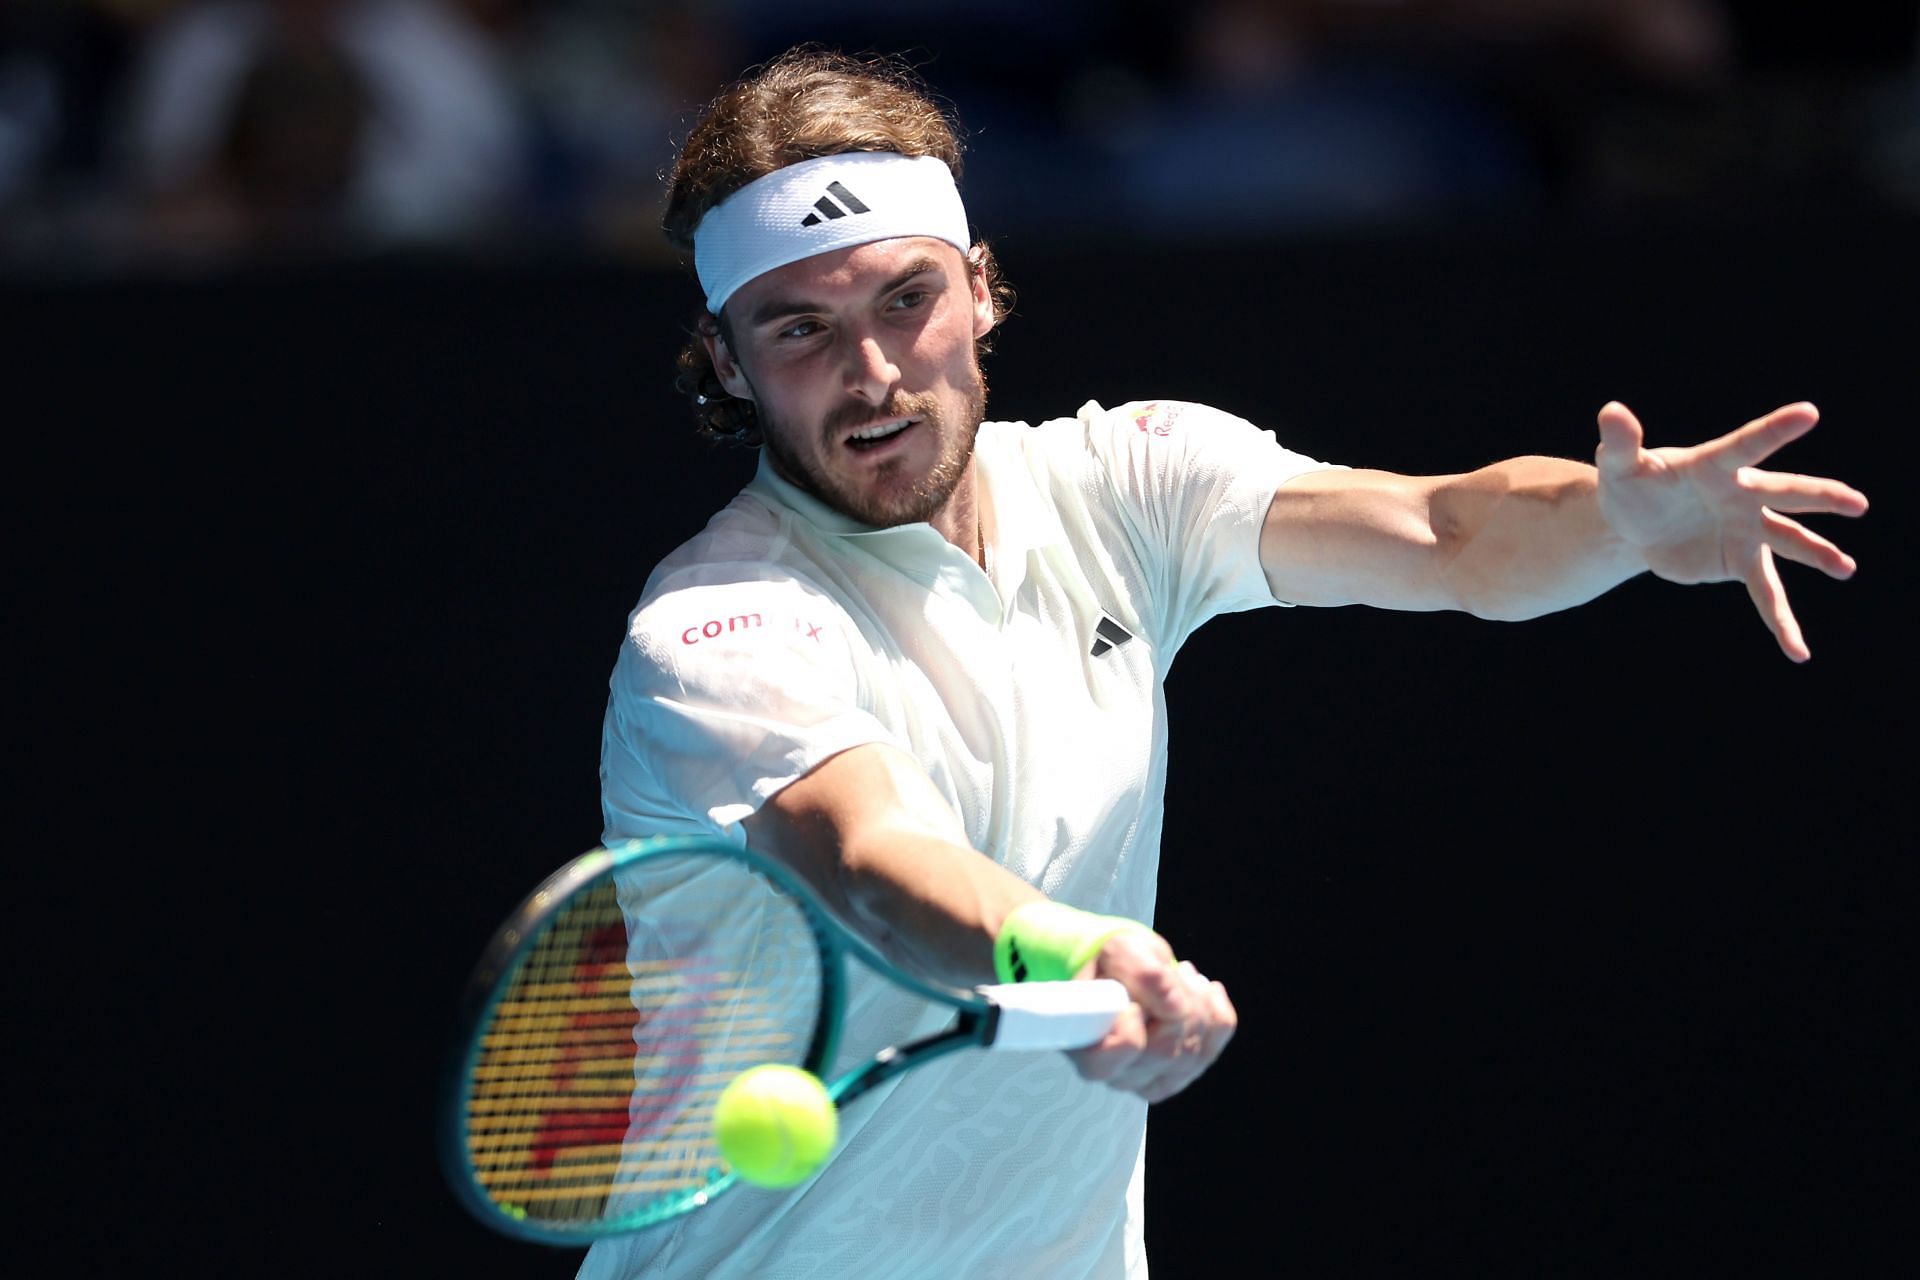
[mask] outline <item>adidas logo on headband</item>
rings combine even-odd
[[[705,214],[694,234],[695,266],[711,312],[717,315],[736,290],[764,273],[807,258],[863,244],[902,237],[931,237],[950,243],[964,256],[970,246],[967,219],[950,169],[936,156],[907,157],[893,152],[854,152],[829,155],[785,166],[748,183]]]
[[[839,181],[832,181],[826,188],[828,194],[821,197],[813,205],[818,212],[807,215],[801,222],[800,226],[809,227],[820,224],[822,213],[828,219],[837,219],[847,216],[867,213],[870,209]],[[836,204],[832,197],[837,197],[841,204]]]

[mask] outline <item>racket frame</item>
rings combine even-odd
[[[792,871],[769,857],[716,837],[692,836],[632,840],[588,851],[570,860],[532,889],[490,940],[465,987],[440,1093],[437,1146],[444,1171],[462,1204],[488,1227],[515,1238],[552,1245],[582,1247],[601,1237],[625,1234],[674,1219],[711,1201],[739,1181],[734,1171],[717,1172],[708,1182],[617,1218],[568,1223],[516,1217],[482,1191],[467,1148],[467,1107],[474,1070],[481,1053],[480,1035],[531,949],[571,902],[638,861],[693,854],[724,857],[744,863],[765,877],[800,908],[819,949],[822,988],[819,1011],[802,1067],[823,1079],[838,1051],[847,992],[846,959],[850,954],[893,983],[957,1010],[957,1023],[939,1032],[890,1049],[824,1083],[836,1104],[844,1104],[912,1068],[957,1050],[992,1044],[1000,1011],[988,1000],[972,992],[928,981],[904,972],[830,916]]]

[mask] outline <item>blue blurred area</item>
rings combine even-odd
[[[971,139],[966,190],[981,233],[1055,242],[1095,236],[1154,241],[1492,220],[1607,217],[1647,210],[1751,211],[1751,202],[1913,208],[1920,204],[1920,5],[1790,12],[1739,0],[1204,0],[1195,3],[827,0],[802,7],[746,0],[15,0],[0,8],[0,266],[103,270],[160,259],[190,268],[267,255],[349,254],[423,247],[502,255],[557,249],[642,259],[659,256],[660,174],[702,104],[747,67],[799,42],[906,56],[956,109]]]

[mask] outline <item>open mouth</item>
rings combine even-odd
[[[849,448],[862,452],[874,450],[900,438],[919,423],[917,419],[903,418],[870,425],[850,434],[845,441]]]

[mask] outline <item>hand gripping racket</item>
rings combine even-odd
[[[1098,1042],[1129,1001],[1122,985],[1108,979],[955,989],[907,975],[836,923],[789,871],[768,859],[713,838],[659,838],[588,851],[545,879],[493,936],[468,984],[440,1103],[439,1144],[444,1169],[463,1203],[490,1227],[520,1238],[572,1246],[662,1223],[710,1202],[737,1182],[716,1147],[711,1114],[719,1093],[743,1070],[766,1062],[800,1066],[821,1076],[836,1057],[850,955],[896,984],[956,1010],[956,1021],[941,1033],[890,1048],[825,1084],[840,1106],[884,1081],[960,1048],[1074,1049]]]

